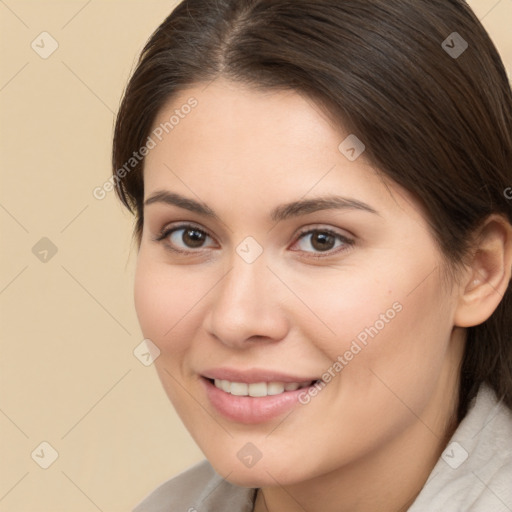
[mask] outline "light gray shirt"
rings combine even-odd
[[[496,399],[495,393],[486,385],[482,385],[467,414],[458,427],[431,473],[425,485],[407,512],[512,512],[512,412]],[[234,486],[216,473],[206,459],[162,484],[134,508],[133,512],[252,512],[257,489]]]

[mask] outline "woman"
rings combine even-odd
[[[113,152],[114,182],[120,198],[135,214],[138,252],[134,299],[141,328],[156,358],[155,365],[168,396],[207,460],[160,486],[136,507],[136,511],[398,511],[503,511],[512,510],[512,354],[511,331],[512,204],[510,200],[512,149],[512,96],[504,68],[492,42],[468,6],[462,0],[184,0],[149,39],[126,90],[116,123]]]

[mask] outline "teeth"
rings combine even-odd
[[[230,384],[230,388],[229,392],[234,395],[239,396],[247,396],[248,392],[249,392],[249,388],[248,384],[244,383],[238,383],[234,382]]]
[[[248,390],[249,396],[256,397],[262,397],[267,396],[267,384],[263,382],[264,383],[252,383],[248,385]]]
[[[215,379],[214,382],[215,386],[227,393],[237,396],[263,397],[268,396],[277,395],[287,391],[294,391],[300,388],[308,387],[313,383],[310,381],[295,383],[271,382],[249,383],[232,382],[225,380]]]
[[[284,392],[285,391],[287,386],[282,383],[276,382],[272,382],[267,384],[267,394],[270,395],[276,395]]]

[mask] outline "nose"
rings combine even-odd
[[[249,347],[249,342],[275,342],[284,339],[289,329],[289,321],[284,310],[283,285],[268,268],[263,257],[250,264],[235,255],[231,268],[215,288],[210,295],[210,306],[205,317],[205,327],[209,334],[231,348],[241,349]]]

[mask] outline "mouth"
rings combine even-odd
[[[253,383],[237,382],[221,379],[213,379],[205,378],[218,389],[235,396],[259,398],[263,397],[280,395],[281,394],[294,391],[312,386],[319,382],[320,379],[300,382],[281,382],[277,381],[271,382],[257,382]]]
[[[253,382],[241,382],[237,380],[218,379],[201,375],[201,381],[208,401],[215,411],[228,420],[240,424],[261,424],[285,415],[301,403],[301,395],[309,393],[312,388],[319,383],[325,385],[321,379],[287,382],[272,379],[268,381],[257,379]]]

